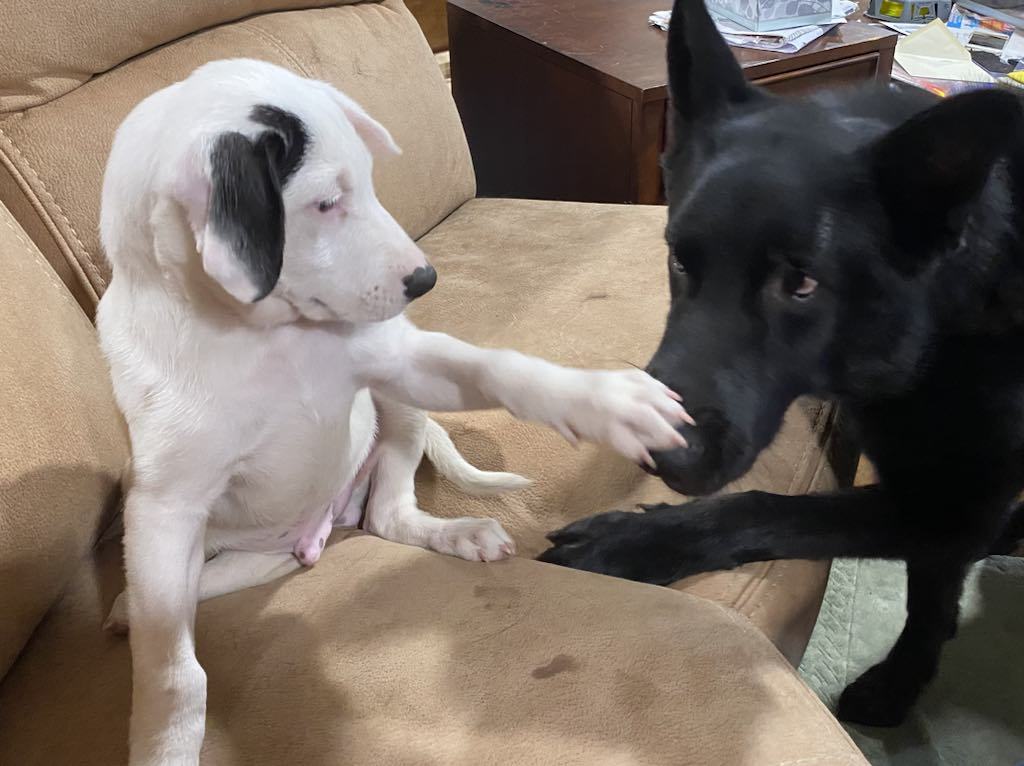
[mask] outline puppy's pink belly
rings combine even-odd
[[[344,488],[324,510],[301,521],[297,529],[298,537],[293,552],[298,561],[305,566],[312,566],[317,562],[333,527],[356,527],[362,517],[364,496],[353,502],[353,493],[368,481],[377,459],[377,447],[375,443],[366,459],[351,482]]]
[[[306,513],[290,526],[262,527],[258,526],[236,529],[216,531],[208,541],[208,548],[214,553],[224,550],[233,550],[266,553],[292,553],[304,566],[311,566],[318,561],[333,527],[356,527],[360,522],[368,493],[370,476],[376,463],[377,451],[374,446],[352,480],[335,497],[330,503],[318,510]]]

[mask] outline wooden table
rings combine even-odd
[[[663,198],[658,159],[663,147],[667,88],[664,32],[647,25],[649,13],[672,4],[666,0],[574,0],[448,0],[448,17],[453,89],[472,152],[480,195],[611,202],[659,203]],[[792,94],[823,86],[889,79],[897,35],[879,27],[853,21],[831,31],[794,55],[733,48],[749,80],[779,93]]]

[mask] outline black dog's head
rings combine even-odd
[[[749,85],[699,0],[677,0],[669,30],[670,140],[663,162],[669,209],[668,230],[671,306],[664,337],[648,368],[650,373],[681,393],[699,426],[683,430],[691,448],[656,454],[657,472],[670,487],[685,494],[706,494],[743,474],[776,433],[791,401],[805,393],[871,398],[899,393],[911,384],[923,360],[936,319],[930,309],[929,284],[937,259],[963,248],[967,224],[979,204],[992,209],[988,180],[1021,130],[1021,105],[1013,95],[989,90],[936,103],[930,97],[895,94],[881,88],[871,92],[798,101],[779,100]]]

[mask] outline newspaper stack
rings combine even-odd
[[[765,32],[752,32],[731,21],[716,15],[709,9],[718,29],[728,44],[740,47],[784,53],[795,53],[833,28],[838,24],[846,22],[846,17],[854,13],[858,8],[857,3],[850,0],[833,0],[833,18],[824,24],[802,26]],[[652,14],[649,18],[649,24],[667,31],[672,11],[660,11]]]

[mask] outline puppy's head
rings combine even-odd
[[[376,198],[372,182],[373,157],[400,153],[389,132],[352,100],[328,84],[302,78],[274,65],[250,60],[227,60],[205,65],[175,87],[173,102],[195,119],[180,153],[167,152],[161,169],[170,195],[184,208],[204,272],[233,300],[242,304],[275,303],[280,310],[268,313],[279,317],[356,322],[382,321],[399,314],[410,301],[431,289],[436,276],[423,254]]]
[[[940,256],[962,246],[967,210],[975,209],[993,168],[1021,131],[1021,104],[1011,95],[992,92],[912,105],[880,89],[869,98],[892,103],[900,117],[846,107],[844,100],[795,102],[774,98],[749,85],[700,0],[677,0],[668,39],[670,90],[670,145],[663,159],[669,211],[667,230],[671,306],[663,338],[648,371],[683,395],[699,426],[683,428],[691,448],[654,455],[658,474],[673,488],[686,494],[708,494],[743,474],[776,434],[789,403],[804,393],[874,398],[900,392],[915,378],[933,325],[930,292],[931,268]],[[999,204],[988,200],[979,207],[992,211]]]

